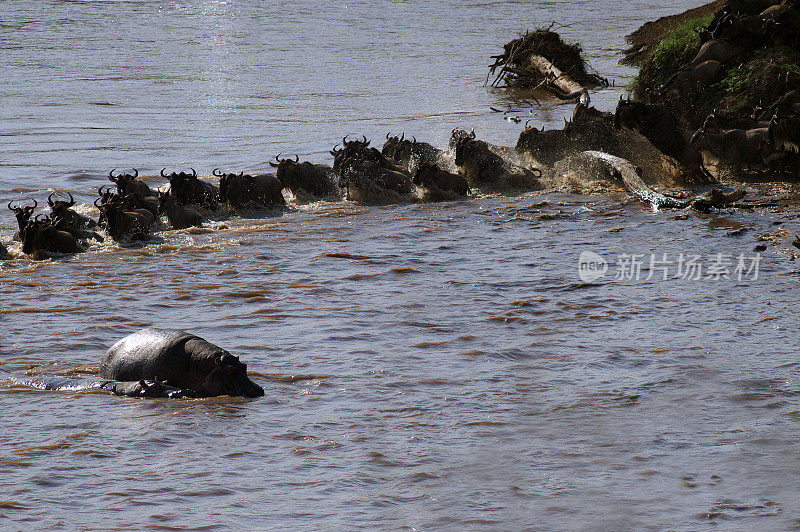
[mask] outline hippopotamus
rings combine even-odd
[[[127,395],[127,382],[134,381],[133,389],[154,385],[168,390],[179,389],[182,395],[201,397],[224,395],[255,397],[264,396],[264,390],[247,377],[245,364],[227,351],[197,336],[184,331],[152,328],[145,328],[120,340],[110,348],[102,359],[99,374],[101,378],[124,382],[120,387],[123,395]]]

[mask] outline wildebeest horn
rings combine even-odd
[[[412,143],[415,144],[417,143],[415,136],[412,136]]]
[[[8,205],[8,209],[12,211],[14,211],[14,208],[12,206],[13,200],[12,200],[10,201],[9,201]]]
[[[348,135],[345,135],[345,137],[343,137],[342,144],[345,145],[346,145],[346,140]]]
[[[102,200],[102,197],[99,197],[94,200],[94,204],[99,210],[101,207],[102,206],[98,204],[98,201]]]
[[[295,163],[298,163],[299,161],[299,155],[296,154],[295,156],[296,158]]]
[[[70,203],[69,201],[68,207],[72,207],[75,203],[74,197],[72,196],[71,192],[68,191],[68,194],[70,198]]]
[[[161,171],[160,173],[162,177],[167,178],[168,178],[167,174],[166,176],[164,172],[166,169],[166,167],[165,166]]]
[[[401,137],[400,141],[402,142],[404,139],[404,133],[403,131]],[[366,138],[365,136],[365,140],[366,142]]]
[[[52,199],[53,194],[55,194],[55,192],[52,192],[48,197],[47,201],[51,208],[54,206],[54,203]]]
[[[390,132],[387,132],[386,137],[387,140],[389,140],[390,134]]]
[[[471,139],[475,139],[476,137],[476,135],[474,129],[473,129],[470,134],[469,136]]]
[[[135,168],[133,168],[134,173],[133,177],[134,179],[138,177],[138,170]]]
[[[118,179],[118,177],[113,176],[113,172],[117,169],[115,168],[109,172],[109,180],[116,183]]]
[[[364,134],[363,137],[363,142],[368,145],[370,143],[367,140],[366,136]]]
[[[195,177],[196,179],[197,175],[196,171],[192,168],[191,168],[194,179]]]
[[[222,177],[222,175],[221,173],[217,173],[219,172],[219,168],[216,168],[212,170],[212,175],[216,176],[217,177]]]

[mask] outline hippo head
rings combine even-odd
[[[228,353],[215,356],[214,361],[215,366],[205,379],[204,384],[206,394],[210,396],[221,395],[255,397],[264,396],[264,390],[249,379],[246,372],[247,366],[236,357]]]

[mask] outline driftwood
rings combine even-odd
[[[558,34],[548,28],[526,33],[504,45],[504,54],[492,56],[493,61],[486,81],[488,85],[490,75],[497,73],[491,85],[496,86],[503,84],[509,88],[519,88],[531,90],[546,90],[562,100],[571,101],[577,100],[588,105],[589,97],[586,87],[608,86],[608,80],[586,71],[586,66],[581,54],[581,46],[566,44]]]
[[[544,78],[544,84],[541,86],[553,93],[558,98],[564,100],[578,100],[585,105],[589,105],[589,97],[588,90],[565,73],[564,73],[544,57],[537,55],[532,55],[529,60],[531,67],[539,71]]]

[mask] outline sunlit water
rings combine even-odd
[[[654,213],[625,198],[542,193],[431,204],[365,207],[341,202],[294,206],[287,212],[214,219],[201,231],[163,231],[141,246],[98,245],[87,254],[39,263],[20,258],[0,264],[0,409],[0,529],[141,529],[599,529],[764,530],[800,527],[800,466],[797,460],[800,399],[797,269],[786,249],[797,227],[794,212],[724,212],[718,215]],[[43,198],[54,188],[71,190],[86,204],[115,165],[153,173],[163,166],[263,170],[279,150],[320,162],[345,133],[365,134],[379,144],[387,131],[403,131],[443,147],[453,126],[474,127],[482,138],[512,146],[523,125],[510,124],[487,108],[509,102],[502,92],[483,88],[489,58],[518,31],[559,21],[563,35],[582,43],[595,70],[621,83],[632,71],[616,64],[625,35],[647,20],[695,5],[503,2],[471,5],[423,3],[28,2],[3,3],[0,38],[5,85],[0,94],[0,200]],[[139,400],[99,393],[47,392],[12,383],[15,377],[57,375],[92,376],[104,351],[119,338],[148,324],[187,329],[241,356],[267,395],[260,399]],[[648,268],[651,254],[677,261],[679,255],[730,255],[730,279],[682,279]],[[590,249],[610,262],[605,276],[585,284],[578,277],[578,256]],[[757,271],[739,280],[733,271],[736,256],[754,257],[758,236],[771,234]],[[572,109],[547,103],[533,115],[537,125],[557,125]],[[622,254],[641,254],[646,263],[638,274],[617,278]],[[621,90],[612,88],[592,94],[598,107],[609,109]],[[0,240],[9,246],[15,220],[7,211]]]

